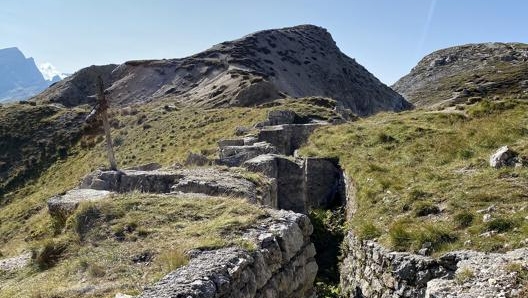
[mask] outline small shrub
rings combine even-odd
[[[118,135],[119,136],[114,137],[113,144],[113,146],[117,147],[121,146],[124,142],[124,138],[122,136]]]
[[[417,218],[418,217],[426,216],[430,214],[437,214],[440,212],[439,207],[430,202],[424,201],[415,204],[414,209],[414,214]]]
[[[465,267],[456,272],[455,279],[455,280],[458,284],[462,284],[468,281],[474,277],[474,272],[469,268]]]
[[[40,270],[45,270],[54,266],[61,258],[63,253],[67,250],[68,246],[67,242],[65,241],[52,240],[48,240],[43,243],[41,247],[33,251],[33,260],[34,262]]]
[[[376,137],[377,143],[391,143],[397,141],[395,138],[389,135],[382,132],[380,132]]]
[[[528,290],[528,287],[526,287],[528,282],[528,268],[522,264],[517,262],[511,262],[506,265],[505,269],[507,272],[514,273],[516,277],[517,283],[522,284],[524,284],[526,289]],[[524,297],[526,296],[521,296]]]
[[[496,231],[499,233],[503,233],[509,231],[514,228],[516,224],[513,220],[505,218],[496,218],[485,224],[485,230],[488,231]]]
[[[432,196],[432,194],[428,192],[418,189],[414,189],[410,191],[409,196],[410,200],[414,201],[419,199],[428,198]]]
[[[71,226],[74,231],[78,234],[81,240],[84,238],[85,234],[91,230],[95,223],[102,215],[101,211],[99,209],[95,204],[91,203],[84,203],[86,204],[81,204],[72,217],[69,219],[68,226]]]
[[[381,232],[376,225],[371,222],[364,222],[358,227],[357,232],[357,236],[362,240],[367,240],[374,239],[380,236]]]
[[[90,264],[88,267],[88,272],[91,277],[102,277],[106,275],[106,272],[104,267],[98,264]]]
[[[461,211],[463,212],[457,213],[454,217],[454,221],[457,228],[464,228],[468,227],[472,224],[474,219],[474,215],[471,213],[467,211]]]
[[[444,225],[437,223],[432,224],[426,224],[421,226],[418,230],[413,233],[413,237],[415,241],[414,245],[416,249],[420,249],[425,243],[430,243],[433,250],[437,250],[444,245],[456,241],[458,238],[454,232],[450,229]]]
[[[409,249],[412,243],[412,237],[410,232],[408,231],[406,226],[402,223],[396,221],[389,229],[389,237],[392,248],[398,251],[405,251]]]
[[[187,255],[184,252],[184,251],[178,248],[173,248],[162,253],[158,256],[157,261],[164,271],[169,272],[187,264],[189,260]]]
[[[469,159],[473,157],[475,153],[470,149],[464,149],[460,151],[459,152],[459,156],[460,158],[465,160]]]

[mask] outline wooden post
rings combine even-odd
[[[96,112],[103,122],[103,126],[105,134],[106,141],[107,153],[110,165],[110,170],[117,170],[117,164],[115,159],[109,123],[108,119],[107,110],[109,106],[104,94],[104,85],[101,76],[97,76],[97,98],[98,104],[96,108]]]

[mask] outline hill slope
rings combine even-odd
[[[349,207],[353,216],[348,226],[363,239],[377,239],[387,247],[402,251],[419,251],[427,242],[435,253],[460,249],[472,249],[484,251],[505,251],[525,246],[528,232],[526,201],[528,194],[528,168],[524,166],[492,168],[489,163],[489,158],[499,147],[507,145],[518,153],[522,161],[528,153],[527,131],[528,117],[528,102],[521,100],[508,99],[500,101],[486,100],[468,105],[462,104],[458,111],[430,111],[416,110],[397,114],[383,113],[351,123],[319,129],[310,138],[308,145],[300,153],[311,156],[333,156],[338,157],[356,191]]]
[[[339,50],[331,36],[325,29],[310,24],[294,27],[256,32],[240,39],[219,44],[205,51],[186,58],[161,60],[130,61],[118,66],[93,67],[79,72],[42,93],[37,99],[61,103],[70,106],[92,102],[93,89],[91,80],[86,80],[86,72],[97,72],[103,75],[109,87],[107,91],[114,104],[121,105],[167,99],[186,105],[209,107],[252,106],[280,98],[287,97],[322,96],[334,98],[345,107],[360,115],[367,115],[386,110],[399,111],[412,107],[401,96],[383,84],[364,68]]]
[[[392,87],[407,99],[418,107],[431,106],[442,104],[451,105],[465,101],[471,97],[491,98],[498,96],[503,98],[514,96],[518,98],[528,96],[528,45],[517,43],[486,43],[482,44],[471,44],[453,47],[437,51],[425,57],[412,69],[410,73],[396,82]]]

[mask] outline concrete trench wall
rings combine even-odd
[[[251,171],[261,173],[276,182],[277,187],[276,192],[277,206],[271,206],[279,209],[292,210],[296,212],[307,214],[311,209],[318,208],[328,208],[334,205],[342,205],[345,200],[345,187],[344,177],[336,159],[328,158],[299,158],[295,159],[279,155],[262,155],[253,159],[246,161],[242,166]]]

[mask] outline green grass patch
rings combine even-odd
[[[467,113],[414,111],[399,113],[383,113],[351,123],[318,129],[310,138],[306,146],[301,149],[301,154],[308,156],[338,157],[342,166],[356,189],[357,211],[347,226],[363,237],[376,238],[382,243],[398,250],[416,251],[424,241],[437,243],[435,250],[439,253],[447,250],[469,248],[485,251],[501,251],[522,246],[522,240],[528,237],[528,222],[519,220],[528,215],[524,203],[528,195],[528,171],[527,167],[494,169],[488,165],[489,156],[499,147],[507,144],[522,156],[528,155],[528,102],[517,100],[505,100],[498,102],[483,100],[474,104]],[[494,218],[510,219],[491,227],[476,217],[477,211],[495,205]],[[506,240],[500,246],[496,237],[483,237],[479,235],[490,229],[501,230]],[[463,243],[472,243],[468,247]]]
[[[139,293],[142,287],[151,284],[169,272],[188,263],[188,258],[186,252],[192,249],[209,249],[242,244],[246,247],[250,246],[245,239],[241,238],[242,231],[255,225],[259,219],[268,215],[260,207],[249,203],[242,199],[228,198],[191,199],[174,196],[132,193],[115,196],[112,200],[82,204],[69,219],[65,229],[59,236],[47,238],[33,243],[34,248],[33,259],[34,266],[10,275],[1,275],[0,297],[30,296],[36,293],[58,297],[81,297],[80,293],[75,294],[74,287],[82,279],[87,284],[103,285],[90,293],[90,297],[109,297],[118,292],[127,293]]]

